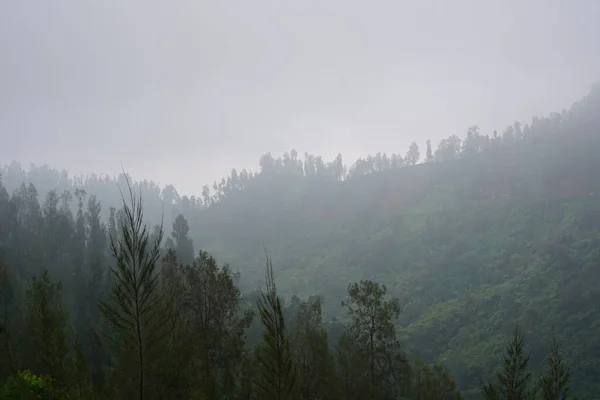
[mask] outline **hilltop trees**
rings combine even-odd
[[[182,214],[178,214],[173,223],[173,228],[172,237],[174,241],[173,245],[176,252],[177,259],[185,265],[191,264],[194,259],[194,250],[192,240],[189,236],[189,226],[187,221]]]
[[[411,166],[417,164],[420,158],[420,154],[418,146],[415,142],[412,142],[406,155],[405,158],[406,165]]]

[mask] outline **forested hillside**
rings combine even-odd
[[[500,133],[482,134],[476,126],[469,128],[466,137],[449,136],[433,149],[429,140],[423,150],[414,142],[406,153],[378,154],[361,159],[348,168],[341,155],[330,162],[306,153],[302,160],[294,150],[277,159],[266,153],[260,160],[260,172],[236,171],[193,197],[180,197],[173,186],[161,187],[151,181],[135,182],[133,187],[142,194],[146,219],[153,226],[159,223],[164,210],[164,226],[174,232],[162,242],[161,258],[171,248],[180,263],[192,265],[199,249],[205,249],[219,261],[230,265],[235,286],[247,293],[264,284],[264,247],[274,256],[278,292],[288,300],[288,311],[300,302],[322,296],[325,319],[340,321],[326,325],[330,343],[344,345],[342,331],[358,333],[352,313],[342,312],[341,302],[353,297],[350,282],[377,282],[386,286],[388,295],[398,299],[399,317],[393,319],[395,302],[390,300],[387,320],[395,322],[397,338],[410,361],[420,355],[427,363],[442,362],[468,398],[479,398],[481,379],[491,379],[517,321],[531,356],[530,366],[536,377],[543,373],[553,329],[570,365],[574,392],[586,399],[599,392],[600,356],[600,311],[596,306],[600,285],[600,86],[570,109],[526,124],[515,123]],[[52,279],[43,284],[61,280],[69,315],[82,321],[102,321],[96,303],[112,290],[106,267],[115,265],[108,251],[108,231],[114,239],[126,218],[119,190],[127,187],[126,177],[73,177],[47,167],[32,167],[27,173],[15,162],[2,169],[2,184],[8,190],[0,193],[0,243],[3,263],[11,270],[19,290],[11,289],[10,304],[17,308],[28,301],[27,282],[47,269]],[[109,365],[109,352],[103,346],[83,343],[87,357],[100,357],[91,366]],[[259,342],[257,331],[243,317],[235,323],[247,323],[248,341]],[[91,371],[96,390],[104,379],[105,370]],[[242,374],[223,367],[218,386],[225,391],[226,374]],[[390,333],[380,345],[387,348],[397,339]],[[214,376],[205,372],[204,390]],[[14,326],[24,323],[14,311]],[[336,358],[337,366],[343,365],[344,356]],[[345,370],[347,380],[356,371]]]
[[[358,163],[340,180],[335,173],[313,174],[305,163],[303,176],[287,157],[268,163],[262,162],[262,171],[242,193],[223,194],[224,200],[206,210],[188,213],[196,244],[211,251],[241,270],[247,286],[253,287],[262,245],[266,245],[279,261],[278,275],[283,292],[304,295],[324,294],[326,311],[334,314],[348,282],[367,278],[387,284],[391,294],[399,296],[404,309],[396,326],[407,351],[420,353],[427,360],[441,360],[448,366],[463,389],[476,388],[480,377],[491,375],[501,351],[515,321],[519,319],[525,336],[536,339],[530,343],[535,370],[539,371],[553,325],[562,342],[566,342],[576,384],[595,393],[600,392],[594,377],[600,374],[597,348],[600,314],[594,300],[600,293],[600,92],[598,87],[568,111],[552,114],[547,118],[535,118],[530,125],[513,124],[502,133],[484,137],[473,127],[462,141],[454,136],[444,140],[424,162],[416,166],[408,153],[401,165],[395,167],[391,157],[377,156]]]

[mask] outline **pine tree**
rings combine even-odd
[[[285,325],[281,301],[277,294],[272,265],[271,257],[267,255],[266,268],[266,290],[261,292],[261,296],[257,302],[260,317],[265,329],[262,336],[262,340],[257,350],[257,358],[261,371],[257,384],[263,391],[261,398],[267,399],[282,400],[291,398],[295,377],[295,370],[292,360],[290,343],[285,331]]]
[[[81,344],[76,339],[75,344],[75,356],[73,362],[73,367],[74,389],[75,399],[85,400],[90,398],[92,387],[91,389],[90,372],[89,367],[86,359],[85,358]]]
[[[61,283],[53,283],[50,279],[48,271],[44,271],[40,277],[34,278],[26,291],[24,309],[26,317],[27,351],[27,357],[29,361],[39,372],[49,375],[51,382],[52,393],[57,393],[67,388],[70,375],[71,357],[66,328],[68,316],[61,297]]]
[[[173,223],[173,230],[172,235],[176,251],[178,261],[183,264],[186,265],[192,264],[194,260],[194,251],[192,239],[189,236],[189,226],[187,221],[182,214],[178,214]]]
[[[426,143],[426,156],[425,160],[426,162],[430,162],[434,161],[434,158],[431,145],[431,141],[429,138]]]
[[[504,399],[511,400],[525,400],[531,395],[528,386],[531,377],[531,373],[527,371],[529,357],[524,354],[524,338],[520,331],[517,323],[514,332],[513,338],[507,347],[502,369],[496,373],[496,383],[483,383],[481,389],[486,400]]]
[[[545,375],[541,378],[540,383],[541,395],[543,400],[563,400],[567,399],[569,390],[570,372],[564,365],[563,359],[557,344],[554,329],[552,335],[552,341],[550,347],[550,351],[547,358],[548,370]]]
[[[134,384],[129,398],[135,397],[143,400],[146,386],[148,386],[147,371],[152,355],[152,350],[169,333],[168,314],[165,309],[164,295],[159,286],[159,275],[156,267],[160,252],[160,242],[162,238],[162,229],[154,243],[150,243],[148,230],[143,220],[142,195],[136,196],[127,179],[131,204],[127,205],[123,196],[124,218],[119,227],[122,241],[115,241],[114,237],[110,237],[110,247],[117,264],[111,271],[113,287],[108,300],[100,302],[100,310],[112,329],[107,335],[113,347],[122,374],[128,374]]]
[[[3,261],[2,249],[0,249],[0,379],[3,379],[8,372],[11,359],[10,350],[9,317],[8,307],[11,304],[14,292],[12,277],[7,265]]]

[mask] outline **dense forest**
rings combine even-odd
[[[174,186],[132,180],[127,175],[74,177],[46,166],[24,169],[16,162],[1,168],[0,213],[1,376],[4,398],[36,398],[287,399],[350,399],[559,398],[563,392],[587,399],[600,392],[598,344],[600,312],[595,305],[600,285],[600,205],[597,200],[600,189],[600,85],[569,110],[509,126],[501,133],[483,134],[473,125],[463,139],[454,135],[442,140],[434,151],[429,140],[423,152],[415,142],[404,155],[379,153],[346,166],[341,155],[329,162],[308,153],[301,160],[295,150],[276,158],[267,152],[260,160],[260,172],[235,171],[210,187],[204,185],[199,196],[179,196]]]

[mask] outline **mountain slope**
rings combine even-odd
[[[260,271],[264,245],[273,253],[281,289],[284,294],[324,295],[327,315],[335,315],[348,283],[363,278],[385,283],[393,294],[401,298],[406,309],[397,325],[408,352],[418,348],[427,360],[443,359],[462,386],[474,394],[480,377],[489,376],[498,364],[506,339],[518,318],[529,341],[534,368],[541,368],[553,325],[570,357],[576,387],[600,392],[600,387],[593,377],[600,374],[599,348],[594,339],[600,335],[600,313],[593,300],[600,295],[600,178],[600,105],[598,89],[568,112],[538,121],[535,132],[511,143],[508,139],[501,147],[453,161],[428,163],[375,173],[342,181],[335,181],[263,171],[245,189],[201,211],[187,212],[196,246],[206,248],[242,272],[242,283],[248,289],[254,288]]]

